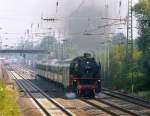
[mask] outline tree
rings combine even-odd
[[[110,57],[111,57],[110,61],[110,65],[111,73],[110,75],[112,79],[112,82],[113,88],[118,89],[123,89],[127,88],[127,83],[128,85],[129,81],[128,77],[124,77],[126,76],[125,71],[125,54],[126,46],[123,44],[116,44],[118,45],[113,45],[111,49]]]
[[[112,43],[113,45],[122,44],[126,44],[126,38],[124,34],[122,33],[117,33],[116,35],[112,37],[112,41],[113,39]]]
[[[40,45],[40,47],[38,48],[46,50],[54,51],[55,44],[57,43],[56,38],[55,38],[51,36],[46,36],[48,37],[44,37],[41,42]]]
[[[48,50],[49,52],[49,54],[39,54],[37,57],[38,61],[39,60],[47,61],[50,56],[50,54],[51,56],[53,52],[53,56],[56,56],[57,51],[57,47],[58,43],[55,37],[51,36],[47,36],[45,37],[41,40],[41,41],[39,45],[35,46],[35,49],[39,49]]]
[[[131,67],[129,67],[131,69],[127,69],[126,66],[126,37],[121,33],[117,33],[112,39],[112,45],[110,53],[110,68],[111,72],[110,76],[112,80],[112,87],[116,89],[122,89],[128,91],[128,92],[132,90],[132,73]],[[132,55],[133,63],[133,67],[132,67],[134,70],[133,69],[134,81],[134,91],[136,91],[143,86],[143,83],[141,83],[141,76],[143,76],[139,68],[139,64],[138,62],[141,57],[141,52],[137,49],[136,45],[134,45],[133,56]],[[136,42],[136,40],[133,41]]]
[[[138,3],[134,6],[135,16],[137,17],[138,21],[138,30],[139,34],[138,41],[138,47],[141,52],[142,52],[142,56],[140,60],[139,59],[139,63],[141,67],[140,67],[143,73],[144,73],[145,81],[145,88],[149,88],[150,90],[150,83],[149,85],[150,81],[150,0],[140,0],[139,3]]]

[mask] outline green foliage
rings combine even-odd
[[[133,77],[134,91],[136,91],[140,90],[145,89],[144,86],[146,81],[145,80],[144,75],[139,68],[140,66],[139,61],[141,58],[142,52],[138,51],[139,50],[134,49],[133,54],[133,58],[132,56],[133,62],[133,70],[129,69],[126,69],[126,45],[122,44],[118,45],[114,45],[110,54],[111,59],[110,62],[110,68],[111,72],[110,76],[112,79],[112,87],[118,89],[123,89],[127,91],[131,91],[132,77],[132,70],[133,72]]]
[[[55,38],[51,36],[46,36],[48,37],[43,38],[40,44],[40,49],[48,50],[53,51],[54,51],[55,47],[54,49],[56,42],[57,44],[56,38]]]
[[[124,34],[122,33],[118,33],[112,37],[112,41],[113,39],[112,44],[115,45],[122,44],[126,44],[126,38]]]
[[[146,90],[150,90],[150,0],[139,0],[141,1],[137,4],[136,4],[134,8],[135,14],[138,20],[138,28],[139,36],[135,42],[132,59],[132,64],[133,62],[132,66],[130,62],[129,67],[129,69],[126,68],[127,64],[126,63],[126,52],[125,54],[126,49],[126,45],[124,44],[120,44],[118,37],[119,36],[114,37],[113,40],[117,40],[118,41],[113,44],[112,50],[110,54],[110,59],[111,57],[110,64],[110,68],[111,70],[110,75],[112,79],[113,84],[112,82],[114,88],[123,89],[129,91],[131,91],[131,84],[133,84],[134,90],[134,92],[144,91]]]
[[[112,50],[110,54],[110,59],[111,57],[110,64],[111,73],[110,75],[112,79],[113,83],[112,82],[113,86],[113,87],[118,88],[125,88],[127,83],[128,83],[128,79],[126,78],[125,77],[124,64],[125,66],[125,45],[119,44],[121,45],[116,45],[112,47]]]
[[[140,67],[140,69],[144,75],[143,81],[144,80],[143,84],[143,88],[145,89],[149,89],[150,91],[150,83],[149,85],[150,81],[150,0],[140,0],[140,2],[134,6],[134,8],[135,14],[138,20],[138,26],[139,28],[138,29],[140,37],[139,35],[138,39],[138,45],[139,49],[142,53],[142,55],[139,61]]]
[[[21,115],[20,110],[17,104],[17,93],[13,90],[7,87],[1,82],[0,83],[0,116],[19,116]]]
[[[36,49],[42,49],[47,50],[52,53],[51,55],[56,58],[63,58],[61,57],[65,58],[68,58],[76,56],[78,51],[74,45],[72,45],[71,41],[67,40],[61,41],[57,41],[55,37],[51,36],[46,36],[48,37],[44,37],[42,40],[39,45],[35,46]],[[38,55],[38,59],[43,59],[43,60],[49,56],[45,55],[41,54],[43,55]]]

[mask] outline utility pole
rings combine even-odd
[[[132,75],[131,73],[131,84],[132,94],[134,90],[133,77],[133,14],[132,10],[133,12],[132,7],[132,0],[128,0],[128,9],[127,24],[127,40],[126,55],[127,61],[127,65],[126,69],[127,67],[127,72],[130,71],[131,71]]]

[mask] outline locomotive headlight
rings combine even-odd
[[[98,80],[99,83],[101,80]]]

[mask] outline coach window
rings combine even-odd
[[[51,66],[48,66],[48,70],[50,73],[51,69]]]

